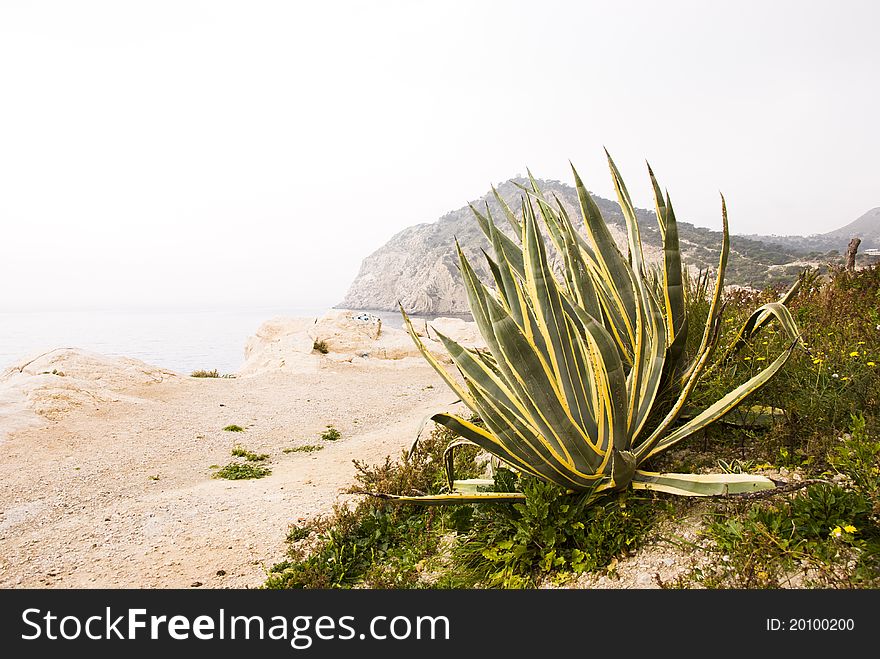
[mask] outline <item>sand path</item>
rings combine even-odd
[[[338,364],[304,375],[268,374],[242,379],[195,379],[184,377],[132,387],[115,400],[80,406],[43,425],[12,432],[0,448],[0,587],[170,587],[257,587],[264,581],[266,569],[284,557],[284,541],[288,524],[331,509],[341,490],[352,483],[352,458],[376,462],[410,444],[425,414],[449,404],[454,397],[427,365],[393,368]],[[231,481],[211,478],[210,466],[227,464],[234,444],[271,456],[272,476],[258,480]],[[330,423],[343,434],[337,442],[321,442],[317,436]],[[284,454],[281,449],[306,444],[325,444],[323,451]],[[230,423],[247,428],[242,434],[222,431]]]

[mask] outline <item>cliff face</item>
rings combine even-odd
[[[465,252],[473,261],[481,275],[486,275],[486,270],[481,258],[475,258],[480,248],[486,246],[478,228],[464,225],[458,228],[449,223],[422,224],[407,228],[396,235],[384,246],[366,258],[341,307],[355,309],[397,310],[398,300],[408,312],[422,314],[445,313],[463,314],[469,312],[464,290],[457,268],[454,250],[454,236],[458,236]]]
[[[445,215],[435,222],[416,225],[403,230],[382,247],[364,259],[359,272],[340,307],[353,309],[396,310],[398,300],[410,314],[466,314],[470,311],[458,269],[455,245],[456,238],[479,276],[485,280],[491,279],[482,250],[491,251],[469,208],[465,206]],[[543,180],[538,182],[548,199],[556,194],[571,217],[582,227],[576,191],[571,187],[556,181]],[[626,235],[623,217],[617,204],[600,198],[595,198],[618,244],[625,253]],[[659,240],[654,213],[639,211],[647,258],[654,261],[660,258]],[[528,185],[526,179],[513,179],[498,186],[498,192],[515,212],[519,207],[522,190],[514,184]],[[511,233],[500,206],[491,193],[471,203],[482,212],[487,202],[498,227],[507,233]]]

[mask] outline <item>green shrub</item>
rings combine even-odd
[[[850,478],[858,489],[876,498],[880,497],[880,440],[873,439],[868,433],[864,416],[860,414],[852,416],[852,426],[849,435],[842,439],[838,445],[832,447],[829,457],[829,462],[834,469]]]
[[[532,586],[540,576],[552,572],[570,572],[577,574],[607,566],[612,559],[639,546],[652,522],[656,509],[634,496],[621,495],[591,503],[594,499],[589,494],[569,495],[562,488],[531,477],[523,477],[520,489],[527,495],[525,501],[511,506],[498,505],[478,508],[473,514],[469,533],[459,542],[456,550],[457,558],[486,585],[513,588]],[[495,486],[510,489],[509,471]]]
[[[796,535],[805,539],[824,539],[837,527],[844,528],[851,525],[863,531],[870,525],[869,518],[871,507],[867,499],[861,493],[846,490],[839,486],[823,483],[816,483],[808,487],[805,493],[792,499],[789,505],[790,522]]]
[[[337,440],[341,437],[341,433],[337,429],[331,425],[327,425],[326,430],[320,434],[321,439],[328,441],[333,441]]]
[[[223,428],[224,431],[233,432],[244,432],[244,428],[240,426],[235,424],[231,424]]]
[[[191,377],[196,378],[219,378],[220,375],[217,369],[209,370],[196,370],[191,373]]]

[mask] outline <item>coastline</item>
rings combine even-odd
[[[397,455],[411,443],[427,415],[450,407],[454,398],[403,330],[385,326],[373,337],[370,323],[352,325],[351,314],[330,312],[322,319],[274,319],[263,323],[247,344],[252,370],[232,378],[195,378],[134,359],[63,348],[20,361],[0,373],[0,421],[6,430],[0,476],[0,587],[117,588],[260,587],[270,566],[283,559],[287,525],[328,512],[348,498],[341,493],[352,483],[354,459],[375,462]],[[264,465],[273,472],[263,479],[234,481],[212,478],[218,467],[230,462],[233,447],[270,455]],[[312,350],[312,336],[299,325],[321,330],[334,349],[323,355]],[[329,424],[342,434],[335,442],[319,438]],[[308,444],[322,446],[315,453],[284,451]],[[231,424],[242,426],[243,432],[224,431]]]

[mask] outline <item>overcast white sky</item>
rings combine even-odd
[[[718,191],[726,193],[735,233],[820,233],[843,225],[880,203],[880,37],[880,2],[858,2],[533,2],[184,2],[1,1],[0,15],[0,309],[93,306],[333,305],[342,298],[362,259],[403,227],[437,218],[528,167],[538,176],[569,181],[569,158],[597,194],[612,196],[601,146],[611,150],[639,206],[651,205],[643,164],[647,157],[672,195],[680,218],[705,226],[720,226]]]

